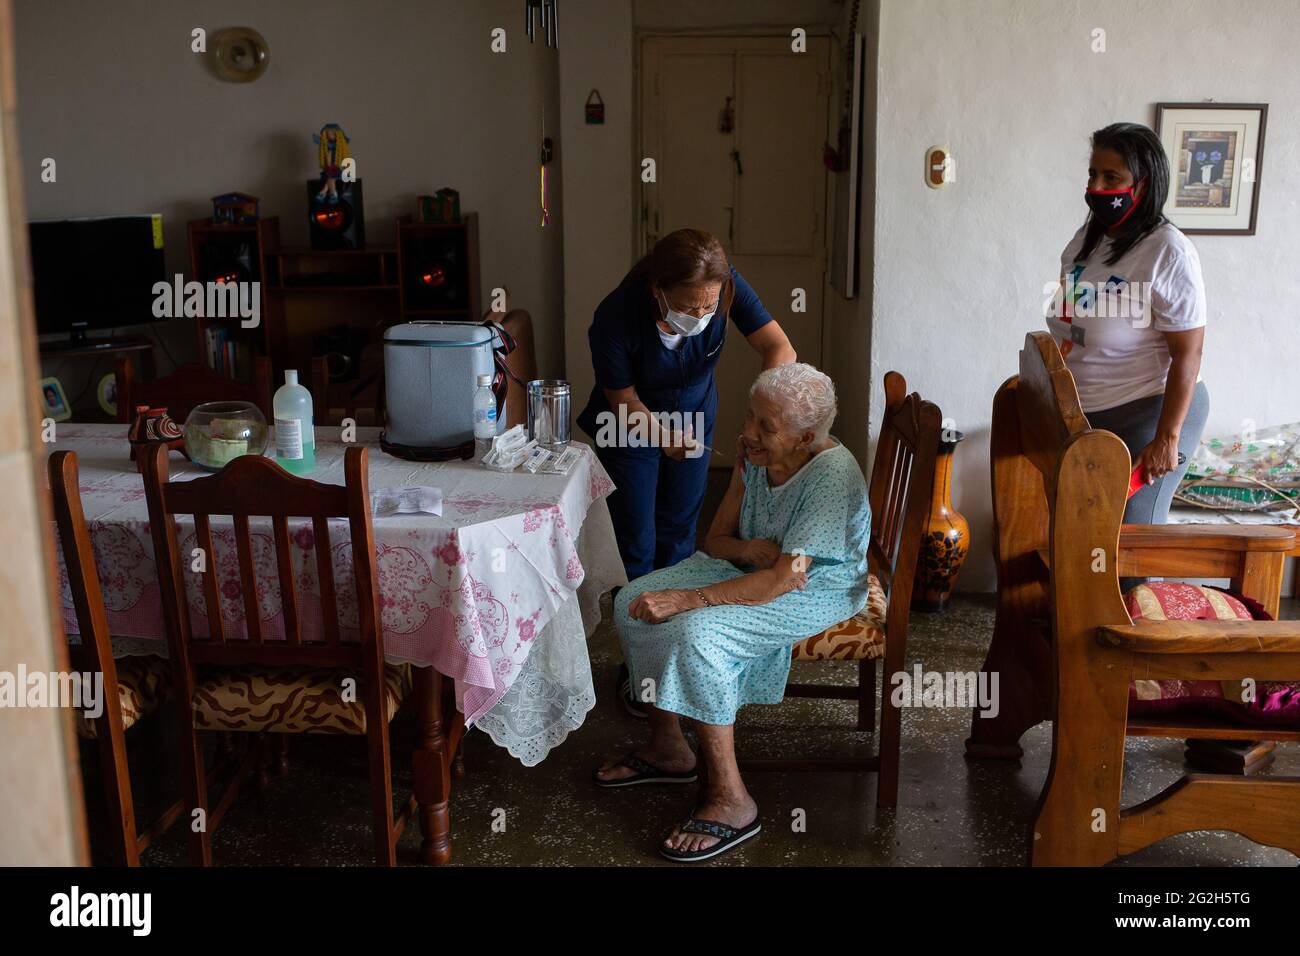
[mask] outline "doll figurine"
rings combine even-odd
[[[321,188],[317,195],[318,200],[334,204],[338,202],[337,181],[343,163],[349,158],[348,137],[344,131],[338,124],[330,123],[322,127],[319,134],[313,136],[313,142],[318,145],[318,155],[321,172]]]

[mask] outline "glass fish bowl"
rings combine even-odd
[[[205,470],[218,471],[233,459],[248,454],[263,455],[268,443],[268,429],[266,419],[256,405],[242,401],[207,402],[195,407],[186,420],[184,428],[185,448],[192,462]]]

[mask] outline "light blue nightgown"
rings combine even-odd
[[[770,488],[766,470],[745,462],[739,537],[746,540],[764,538],[776,541],[783,553],[808,555],[807,584],[766,604],[754,606],[726,605],[683,612],[658,625],[632,619],[626,609],[644,591],[702,587],[741,576],[754,568],[742,568],[699,551],[677,564],[637,578],[619,592],[615,601],[615,620],[637,697],[648,691],[654,706],[710,724],[731,725],[740,706],[750,703],[779,703],[783,698],[794,644],[854,615],[867,604],[867,548],[871,516],[866,483],[855,457],[839,442],[815,456],[782,486]]]

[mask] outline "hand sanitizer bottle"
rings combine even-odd
[[[480,373],[477,377],[477,386],[473,401],[474,419],[475,456],[479,460],[490,449],[493,437],[497,434],[497,415],[496,400],[491,389],[492,375]]]
[[[285,384],[276,391],[273,400],[275,426],[276,460],[285,470],[298,475],[310,474],[315,467],[313,409],[312,397],[309,390],[298,384],[298,371],[290,369],[285,371]]]

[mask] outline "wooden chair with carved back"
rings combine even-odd
[[[183,804],[179,800],[143,829],[138,827],[128,763],[126,733],[160,707],[170,686],[170,672],[165,658],[137,656],[114,661],[105,605],[91,540],[79,492],[77,455],[69,450],[51,453],[47,462],[55,518],[81,642],[70,647],[72,666],[81,673],[102,674],[102,710],[97,718],[77,714],[77,735],[94,743],[104,796],[109,860],[114,865],[139,866],[141,853],[180,817]]]
[[[904,671],[913,582],[933,487],[935,459],[940,440],[942,416],[939,407],[915,394],[907,395],[905,377],[891,370],[884,378],[885,408],[868,488],[872,522],[867,557],[871,576],[868,603],[858,615],[794,645],[793,662],[856,660],[859,665],[857,686],[792,683],[786,687],[786,696],[857,701],[859,730],[870,732],[876,728],[876,660],[884,659],[885,688],[880,701],[880,737],[877,755],[860,757],[745,759],[740,765],[747,770],[877,772],[877,806],[883,808],[896,807],[899,778],[901,713],[889,692],[889,676]]]
[[[258,356],[253,361],[251,382],[244,382],[224,377],[200,363],[190,363],[180,366],[167,376],[147,381],[138,380],[132,364],[125,359],[119,359],[115,366],[118,422],[131,423],[136,406],[163,407],[178,425],[182,425],[195,406],[211,401],[247,401],[256,405],[270,423],[273,419],[271,362],[266,357]]]
[[[1119,575],[1133,573],[1121,556],[1123,519],[1131,464],[1128,450],[1117,435],[1088,427],[1070,375],[1050,334],[1031,332],[1020,355],[1020,373],[1000,390],[1001,408],[1014,403],[1024,467],[1036,477],[1017,503],[1021,528],[1047,528],[1045,547],[1034,556],[1046,572],[1044,609],[1050,623],[1053,756],[1028,840],[1033,865],[1099,865],[1177,833],[1194,830],[1231,829],[1258,842],[1300,852],[1300,778],[1252,778],[1190,773],[1149,801],[1127,809],[1121,806],[1125,736],[1240,738],[1243,725],[1204,716],[1170,715],[1131,721],[1127,712],[1132,679],[1222,679],[1293,680],[1300,677],[1300,623],[1244,620],[1132,621],[1120,592]],[[1202,551],[1195,526],[1187,526],[1169,547],[1193,554]],[[1268,729],[1278,739],[1300,740],[1300,730]],[[1279,574],[1286,543],[1275,558]]]
[[[998,583],[994,632],[983,670],[1000,674],[1000,709],[993,719],[973,714],[966,752],[972,758],[1019,759],[1023,752],[1018,740],[1029,729],[1052,716],[1051,618],[1048,592],[1050,572],[1047,553],[1050,518],[1044,496],[1044,478],[1054,462],[1050,448],[1090,427],[1079,405],[1072,378],[1054,342],[1046,332],[1029,334],[1021,359],[1022,369],[1028,361],[1039,379],[1038,393],[1050,389],[1059,401],[1049,417],[1042,404],[1029,405],[1019,384],[1024,374],[1009,378],[994,397],[990,445],[994,523],[993,546]],[[1119,528],[1119,576],[1127,577],[1229,578],[1232,590],[1257,600],[1275,619],[1279,613],[1283,561],[1296,540],[1290,529],[1273,526],[1194,525],[1131,525]]]
[[[348,448],[345,458],[345,486],[325,484],[290,475],[262,456],[241,456],[216,474],[182,482],[168,482],[168,452],[161,446],[145,457],[143,473],[162,594],[176,699],[193,705],[177,707],[186,793],[191,808],[204,811],[208,824],[189,833],[190,860],[197,865],[211,864],[211,837],[227,804],[224,800],[209,815],[203,753],[196,733],[200,728],[278,733],[350,733],[367,737],[374,850],[378,865],[395,865],[395,845],[415,806],[414,796],[394,815],[388,725],[409,693],[409,669],[386,665],[382,654],[376,560],[368,488],[366,448]],[[330,519],[347,519],[358,640],[341,638],[340,602],[330,538]],[[192,551],[182,554],[175,516],[193,515],[195,544],[204,561],[201,586],[210,635],[201,638],[192,632],[183,567],[191,567]],[[303,623],[313,609],[299,594],[299,575],[292,556],[292,541],[310,533],[319,593],[321,637],[304,634]],[[219,569],[231,570],[233,556],[244,622],[223,619]],[[281,639],[264,620],[261,597],[277,584],[284,633]],[[274,548],[276,579],[258,580],[254,550],[259,544]],[[213,516],[230,516],[231,532],[214,530]],[[223,564],[213,540],[230,541]],[[252,529],[268,518],[270,534]],[[291,534],[290,519],[303,522]]]

